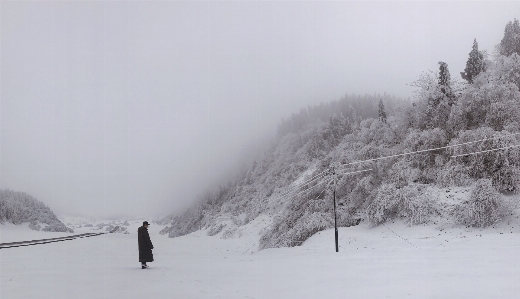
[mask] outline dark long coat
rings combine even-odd
[[[143,263],[144,262],[153,262],[153,252],[152,254],[153,245],[150,239],[150,237],[147,229],[143,226],[142,226],[138,228],[138,235],[139,257],[139,262]]]

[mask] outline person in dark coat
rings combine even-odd
[[[144,221],[142,226],[138,228],[138,239],[139,257],[139,261],[142,265],[142,269],[146,269],[150,267],[145,263],[149,262],[153,262],[153,256],[152,249],[154,248],[152,243],[147,229],[149,225],[148,221]]]

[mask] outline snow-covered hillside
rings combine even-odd
[[[411,85],[415,87],[413,102],[393,98],[386,95],[360,96],[346,96],[341,99],[302,109],[280,124],[277,137],[271,148],[234,179],[211,194],[202,198],[189,209],[164,218],[160,223],[169,225],[162,232],[171,237],[183,236],[205,226],[213,234],[223,229],[223,219],[230,219],[236,227],[242,226],[259,216],[272,216],[272,224],[262,235],[261,248],[269,248],[297,246],[317,232],[332,227],[336,220],[340,227],[347,227],[364,220],[376,225],[395,219],[405,219],[411,225],[429,222],[440,216],[462,226],[483,227],[492,225],[510,213],[519,202],[505,202],[500,194],[520,190],[520,59],[520,51],[512,46],[519,38],[507,29],[503,40],[517,40],[497,45],[499,52],[492,58],[479,51],[476,41],[466,65],[478,65],[478,68],[467,68],[460,81],[451,76],[447,63],[440,60],[438,72],[424,72]],[[472,195],[466,200],[455,202],[449,198],[440,202],[430,193],[436,188],[467,188]],[[335,192],[328,183],[332,176],[322,174],[335,168]],[[337,204],[337,219],[333,217],[331,199],[334,192]],[[512,28],[520,23],[516,20],[506,25]],[[318,176],[312,184],[306,178]]]
[[[0,189],[0,223],[10,223],[18,225],[18,224],[27,223],[31,229],[39,231],[39,230],[51,232],[74,232],[71,228],[65,226],[57,217],[50,208],[40,201],[25,192],[19,192],[7,189]]]

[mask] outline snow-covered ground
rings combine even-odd
[[[0,224],[0,243],[7,243],[21,241],[25,241],[63,237],[73,235],[78,233],[49,232],[43,232],[29,229],[29,223],[25,223],[18,225],[7,223]]]
[[[483,230],[456,228],[441,229],[433,226],[406,227],[401,221],[372,228],[362,225],[339,229],[340,251],[335,253],[333,229],[316,234],[300,247],[256,251],[257,233],[268,220],[261,217],[249,223],[249,228],[237,232],[237,238],[221,239],[221,234],[209,238],[204,230],[182,237],[172,239],[158,233],[163,227],[152,224],[149,229],[154,246],[155,262],[150,263],[151,269],[141,270],[138,259],[136,231],[141,222],[129,220],[128,234],[116,233],[62,242],[0,250],[0,298],[123,298],[127,299],[136,298],[518,298],[520,291],[520,228],[517,219],[503,222],[500,226]],[[2,240],[8,235],[10,240],[18,239],[45,238],[69,235],[64,233],[39,232],[4,224],[0,225]],[[75,233],[92,232],[91,228],[75,228]]]

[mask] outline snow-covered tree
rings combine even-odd
[[[445,146],[448,142],[445,130],[437,128],[434,129],[421,131],[419,130],[411,130],[404,142],[404,146],[405,152],[413,152],[423,150],[438,148]],[[404,157],[409,161],[412,168],[417,168],[422,171],[439,166],[439,160],[444,160],[448,154],[442,149],[441,150],[429,151]]]
[[[456,81],[452,81],[447,64],[441,61],[439,64],[439,73],[430,72],[421,74],[418,79],[409,85],[419,88],[415,92],[416,104],[413,110],[413,121],[414,127],[422,130],[426,129],[441,128],[448,130],[447,122],[451,112],[451,108],[456,102],[456,97],[459,89]]]
[[[455,161],[465,167],[469,176],[475,180],[483,178],[490,179],[497,190],[518,190],[520,187],[519,177],[520,161],[520,149],[516,147],[507,148],[517,143],[516,138],[506,131],[497,132],[488,127],[483,127],[473,130],[461,131],[458,138],[451,141],[454,144],[466,143],[472,141],[484,140],[482,141],[453,148],[453,155],[457,156],[469,153],[478,153],[470,155],[457,157]],[[493,150],[493,149],[505,148],[501,150]]]
[[[378,114],[378,118],[381,122],[386,123],[387,119],[387,118],[383,102],[382,103],[382,98],[379,102],[378,106],[379,106]]]
[[[514,21],[510,21],[506,26],[504,31],[504,35],[500,43],[499,52],[501,55],[508,56],[512,55],[514,53],[520,55],[520,22],[515,17]]]
[[[328,128],[330,132],[330,135],[328,136],[330,143],[334,146],[340,143],[342,138],[348,133],[350,132],[351,128],[350,129],[350,124],[345,117],[341,113],[339,116],[334,113],[329,119],[329,126]]]
[[[496,85],[503,84],[508,84],[508,83],[516,85],[517,89],[520,90],[520,54],[514,53],[509,56],[499,56],[495,62],[492,66],[493,68],[492,72],[489,77],[481,78],[488,81],[482,83],[489,82]]]
[[[474,39],[472,51],[469,53],[469,57],[467,61],[465,70],[461,74],[462,78],[468,82],[469,84],[473,83],[473,80],[477,75],[485,70],[484,54],[478,50],[478,42]]]
[[[452,109],[449,122],[449,127],[454,131],[473,129],[483,126],[488,126],[498,131],[513,123],[520,122],[520,116],[517,112],[520,107],[520,56],[514,54],[508,57],[502,56],[498,57],[496,61],[488,64],[489,70],[473,78],[473,84],[468,85],[459,97],[459,99]]]

